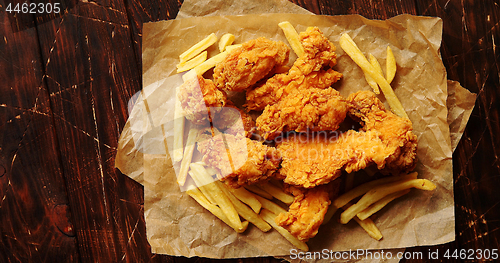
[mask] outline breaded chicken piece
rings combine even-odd
[[[252,135],[255,128],[255,122],[249,114],[235,106],[231,101],[228,101],[224,108],[217,114],[212,117],[214,127],[223,132],[223,133],[235,135],[238,134],[242,134],[246,137],[250,138]]]
[[[397,175],[402,172],[410,172],[415,166],[416,160],[417,138],[412,131],[412,124],[408,119],[399,117],[387,110],[372,91],[362,91],[350,95],[348,99],[350,106],[349,113],[361,119],[363,127],[360,131],[350,130],[340,134],[331,133],[301,134],[290,136],[278,144],[277,148],[280,152],[283,159],[279,173],[279,178],[284,178],[284,182],[306,188],[311,188],[331,181],[340,176],[342,169],[349,173],[363,169],[372,164],[376,164],[378,169]]]
[[[349,114],[355,118],[360,120],[364,131],[376,131],[380,133],[380,138],[391,151],[391,155],[386,158],[386,163],[384,171],[389,173],[396,174],[413,170],[416,164],[417,144],[417,137],[413,132],[412,124],[409,119],[399,117],[386,109],[382,102],[378,99],[374,93],[370,91],[362,91],[351,94],[348,98],[350,105]],[[383,168],[379,164],[379,169]]]
[[[284,43],[280,41],[272,41],[262,37],[245,42],[242,46],[234,50],[220,63],[215,67],[213,76],[216,86],[221,89],[227,91],[242,91],[253,85],[263,78],[269,75],[273,70],[281,67],[287,64],[289,59],[290,48]]]
[[[287,213],[282,213],[277,216],[275,220],[277,224],[286,229],[293,235],[300,240],[306,242],[317,234],[319,228],[323,222],[324,218],[332,199],[339,195],[340,180],[336,180],[326,185],[322,185],[311,189],[306,189],[298,187],[289,186],[287,189],[294,197],[293,203],[291,204]]]
[[[304,49],[305,53],[295,61],[289,72],[275,75],[262,84],[253,89],[247,91],[247,100],[245,105],[248,110],[263,110],[265,106],[274,104],[294,91],[312,88],[324,89],[329,87],[341,78],[342,74],[331,69],[337,63],[336,59],[335,46],[323,34],[318,28],[310,28],[299,34],[300,41]]]
[[[183,83],[179,88],[179,92],[178,97],[187,119],[196,124],[206,124],[211,121],[210,116],[220,111],[227,101],[227,96],[225,92],[218,90],[212,81],[208,79],[204,79],[202,76],[198,76]]]
[[[306,188],[312,188],[319,185],[328,183],[341,175],[342,170],[349,172],[356,171],[363,169],[368,165],[374,162],[384,164],[385,156],[391,154],[387,150],[376,132],[359,132],[352,130],[342,133],[337,133],[333,132],[327,133],[321,132],[313,134],[294,134],[281,142],[277,147],[283,159],[279,173],[284,182]]]
[[[217,133],[213,138],[211,135],[201,135],[197,143],[197,149],[203,156],[203,161],[217,170],[219,179],[234,188],[236,188],[268,179],[277,169],[281,161],[279,153],[274,147],[264,145],[260,142],[252,140],[241,135],[235,135]]]
[[[273,139],[283,132],[292,131],[300,132],[309,130],[311,131],[336,130],[343,121],[346,116],[347,110],[347,103],[337,90],[330,88],[322,90],[323,89],[310,88],[312,89],[298,90],[292,93],[275,104],[267,106],[261,115],[257,118],[256,122],[257,128],[265,139]]]

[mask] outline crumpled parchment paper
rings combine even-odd
[[[397,77],[392,85],[414,124],[414,130],[419,139],[419,163],[417,167],[420,177],[430,179],[439,186],[434,192],[415,191],[381,211],[375,221],[385,237],[382,241],[371,240],[361,228],[354,224],[341,225],[333,221],[319,229],[320,233],[308,243],[312,251],[319,251],[325,248],[334,251],[354,249],[382,249],[445,243],[454,240],[453,184],[451,154],[462,133],[473,107],[475,97],[456,83],[447,81],[445,70],[438,51],[441,40],[441,20],[437,18],[428,18],[403,15],[384,21],[367,20],[359,16],[340,16],[336,17],[282,14],[192,18],[145,24],[143,35],[143,75],[144,89],[134,108],[121,136],[115,165],[124,173],[145,185],[145,212],[148,239],[154,253],[221,258],[267,256],[282,256],[290,253],[291,245],[274,231],[270,233],[261,233],[257,228],[249,228],[245,234],[237,234],[184,194],[179,191],[165,143],[168,139],[168,125],[171,108],[172,89],[178,85],[178,76],[173,76],[178,54],[209,33],[214,32],[220,37],[224,33],[230,32],[237,36],[237,44],[259,36],[286,41],[276,24],[287,19],[301,32],[308,26],[318,26],[338,48],[338,64],[335,68],[344,74],[344,79],[333,86],[345,95],[358,90],[369,89],[360,70],[343,52],[338,46],[338,38],[342,32],[348,32],[363,52],[374,54],[383,66],[385,62],[385,46],[391,45],[398,63]]]

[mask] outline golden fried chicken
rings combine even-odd
[[[278,74],[270,78],[264,83],[253,89],[247,91],[247,99],[246,106],[248,110],[263,110],[266,105],[272,105],[296,90],[300,90],[312,88],[326,89],[341,78],[342,74],[331,69],[336,63],[336,58],[335,47],[323,34],[318,28],[310,28],[299,34],[300,41],[304,49],[305,53],[295,61],[288,73]]]
[[[212,81],[208,79],[204,79],[202,76],[198,76],[183,83],[179,88],[179,92],[178,97],[187,119],[196,124],[207,124],[210,119],[211,114],[214,114],[222,110],[222,107],[226,104],[227,96],[225,92],[218,90]]]
[[[332,199],[338,195],[340,184],[340,180],[336,180],[326,185],[322,185],[311,189],[307,189],[291,186],[287,187],[288,191],[294,196],[294,201],[290,206],[288,212],[279,214],[275,220],[277,224],[286,229],[293,235],[300,240],[305,242],[316,235],[320,226],[323,222],[324,218]]]
[[[347,110],[347,103],[340,93],[332,88],[324,89],[310,88],[312,89],[299,90],[295,91],[275,104],[267,106],[261,115],[257,118],[256,122],[257,128],[265,139],[273,139],[283,132],[290,131],[295,131],[299,132],[308,130],[313,131],[332,130],[336,130],[343,121],[346,116]]]
[[[385,171],[394,174],[412,171],[416,165],[417,137],[412,131],[413,130],[411,120],[399,117],[386,109],[382,102],[376,96],[372,91],[362,91],[351,94],[348,98],[350,105],[349,114],[355,118],[360,120],[364,131],[376,131],[380,133],[379,137],[391,151],[391,155],[386,157]],[[382,169],[381,164],[378,169]]]
[[[282,67],[288,63],[290,49],[286,44],[280,41],[272,41],[262,37],[245,42],[242,46],[234,50],[220,63],[215,67],[213,76],[216,86],[221,89],[227,91],[242,91],[253,85],[271,73],[276,69]]]
[[[255,122],[249,114],[235,106],[231,101],[228,101],[224,108],[217,114],[212,117],[214,127],[223,132],[223,133],[235,135],[238,134],[242,134],[246,137],[251,138],[252,134],[255,127]]]
[[[249,139],[240,134],[236,135],[218,133],[213,137],[210,135],[203,135],[198,139],[197,146],[198,151],[203,155],[203,161],[217,170],[219,179],[234,188],[254,183],[268,179],[276,170],[279,166],[281,159],[277,150],[273,147],[265,145],[260,142]]]
[[[283,182],[308,188],[327,183],[340,176],[342,169],[349,173],[363,169],[372,164],[376,164],[379,169],[394,174],[398,174],[402,172],[408,172],[414,168],[416,160],[417,137],[413,134],[411,122],[407,119],[399,117],[387,110],[372,91],[362,91],[350,95],[348,99],[350,106],[350,113],[362,120],[363,129],[359,131],[350,130],[343,133],[321,132],[313,134],[293,134],[278,144],[277,148],[280,152],[283,159],[279,177],[284,178]]]

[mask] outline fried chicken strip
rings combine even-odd
[[[376,164],[379,169],[385,172],[395,174],[411,171],[415,165],[416,159],[417,137],[413,134],[411,122],[407,119],[399,117],[387,110],[372,91],[362,91],[350,95],[348,99],[350,106],[349,113],[361,119],[363,126],[361,131],[350,130],[340,134],[322,132],[314,134],[299,134],[286,138],[277,147],[283,157],[282,167],[279,171],[280,176],[287,183],[308,188],[327,183],[340,176],[342,169],[349,173],[363,169],[372,164]]]
[[[301,43],[304,48],[305,53],[295,61],[291,69],[287,73],[277,74],[256,88],[247,91],[247,100],[245,105],[248,110],[263,110],[265,106],[274,104],[294,91],[312,88],[326,89],[341,78],[342,74],[327,67],[333,67],[336,63],[336,58],[335,47],[323,34],[318,28],[310,28],[303,32],[299,35]]]
[[[314,88],[303,90],[297,90],[290,95],[282,99],[276,104],[267,106],[261,115],[257,118],[256,122],[257,128],[265,139],[273,139],[281,133],[288,131],[295,131],[299,132],[309,130],[313,131],[330,130],[336,130],[347,115],[347,103],[337,90],[330,88],[324,90]]]
[[[255,128],[255,122],[249,114],[235,106],[229,99],[224,108],[217,114],[213,118],[213,125],[219,130],[227,134],[235,135],[242,134],[246,137],[250,138]]]
[[[376,96],[372,91],[362,91],[351,94],[348,98],[350,105],[349,114],[355,118],[360,120],[364,131],[378,131],[380,134],[380,138],[392,152],[386,159],[385,172],[394,174],[398,174],[404,172],[409,172],[414,169],[416,164],[417,142],[417,136],[411,131],[413,130],[411,120],[399,117],[386,109],[382,102]],[[383,168],[380,164],[379,169]]]
[[[263,144],[240,135],[223,134],[219,133],[213,137],[210,135],[201,135],[197,143],[197,148],[199,152],[203,154],[203,161],[217,170],[219,179],[234,188],[236,188],[268,179],[276,170],[279,166],[281,159],[279,154],[275,148]]]
[[[227,91],[242,91],[253,85],[266,76],[273,72],[273,70],[282,67],[288,63],[290,50],[288,46],[282,42],[278,41],[272,41],[262,37],[245,42],[242,46],[232,51],[224,60],[215,67],[213,76],[216,86],[221,89]]]
[[[179,88],[179,92],[178,97],[187,119],[196,124],[206,124],[211,120],[210,116],[220,111],[227,101],[227,96],[225,92],[218,90],[212,81],[208,79],[204,79],[202,76],[198,76],[183,83]]]
[[[287,213],[282,213],[277,216],[275,220],[277,224],[283,227],[300,240],[306,242],[317,234],[318,230],[322,223],[332,199],[338,195],[340,184],[340,180],[336,180],[326,185],[322,185],[311,189],[306,189],[298,187],[288,186],[287,189],[294,197],[294,202],[291,204]]]

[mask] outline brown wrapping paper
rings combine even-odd
[[[363,51],[373,53],[383,65],[385,58],[385,47],[389,44],[393,47],[399,67],[394,87],[414,124],[415,132],[419,138],[419,164],[417,169],[422,178],[428,178],[438,184],[438,189],[432,193],[417,191],[383,211],[376,221],[385,237],[379,242],[372,240],[356,224],[340,225],[333,222],[321,228],[318,236],[308,243],[312,250],[330,249],[339,250],[378,248],[391,248],[444,243],[454,239],[453,191],[451,166],[452,138],[455,146],[463,132],[474,103],[475,96],[454,83],[452,89],[447,89],[446,74],[438,53],[441,37],[441,23],[440,19],[402,16],[385,21],[371,21],[358,16],[344,16],[334,17],[275,14],[254,16],[197,18],[146,24],[143,35],[144,92],[135,107],[120,139],[116,163],[120,170],[145,185],[145,211],[148,239],[154,253],[221,258],[236,257],[248,257],[289,254],[291,245],[275,232],[262,234],[254,227],[239,235],[179,191],[164,142],[168,132],[168,117],[168,103],[172,95],[170,88],[175,86],[178,80],[162,82],[174,72],[177,55],[209,32],[215,32],[219,36],[229,31],[239,37],[235,41],[240,42],[260,36],[284,40],[276,26],[279,21],[288,20],[301,32],[308,26],[318,26],[338,46],[339,32],[348,32]],[[342,81],[335,86],[344,96],[355,90],[368,89],[360,71],[342,51],[338,48],[339,65],[335,68],[346,75]],[[436,228],[440,231],[426,231]],[[449,126],[454,130],[450,135]]]

